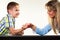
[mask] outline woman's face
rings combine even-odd
[[[52,10],[48,7],[47,8],[47,12],[50,18],[51,16],[51,18],[55,17],[56,13],[56,11]]]

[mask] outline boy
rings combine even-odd
[[[22,29],[23,31],[22,27],[21,29],[17,29],[13,28],[15,27],[15,19],[19,14],[19,4],[15,2],[10,2],[9,4],[8,2],[7,8],[7,12],[8,12],[7,16],[3,18],[0,22],[0,35],[9,35],[7,34],[15,35],[19,34],[22,35],[23,33]]]

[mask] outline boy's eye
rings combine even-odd
[[[18,11],[17,9],[16,11]]]
[[[18,11],[20,10],[15,10]]]

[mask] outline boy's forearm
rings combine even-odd
[[[16,31],[14,32],[18,33],[23,31],[22,27],[21,29],[16,29]]]
[[[22,27],[21,29],[9,28],[10,32],[10,33],[14,35],[19,33],[23,31]]]
[[[16,30],[16,33],[19,33],[25,30],[23,27],[21,28]]]
[[[25,30],[21,28],[22,29],[19,29],[15,30],[15,34],[18,35],[23,35],[25,33],[23,31]]]

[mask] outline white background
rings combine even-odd
[[[16,23],[15,21],[16,26],[15,24],[16,27],[14,28],[18,29],[21,28],[23,24],[28,23],[33,23],[33,24],[37,26],[35,27],[44,28],[48,23],[48,19],[46,10],[45,5],[46,2],[47,4],[48,0],[0,0],[0,21],[7,13],[6,7],[9,2],[14,1],[20,4],[20,14],[18,18],[16,18]],[[23,35],[40,35],[35,33],[35,31],[34,33],[32,29],[29,28],[25,30]],[[47,35],[55,35],[52,29],[51,31],[46,34]]]

